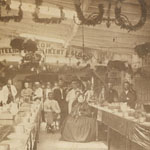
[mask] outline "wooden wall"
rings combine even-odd
[[[135,79],[135,83],[134,87],[137,93],[138,99],[138,103],[150,103],[150,79],[140,77],[136,77]]]

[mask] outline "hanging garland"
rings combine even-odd
[[[86,62],[87,61],[91,59],[92,58],[92,54],[88,53],[84,53],[80,52],[81,53],[76,53],[75,56],[76,59],[80,59]]]
[[[133,73],[131,65],[127,64],[126,63],[125,61],[115,60],[113,61],[109,61],[107,65],[108,69],[113,69],[114,68],[118,70],[119,71],[124,71],[130,73],[128,74],[132,74]]]
[[[24,39],[22,38],[15,38],[11,40],[10,45],[12,48],[13,49],[17,49],[21,51],[22,49],[23,51],[23,47]]]
[[[37,45],[37,43],[36,42],[31,40],[30,38],[29,40],[28,40],[25,42],[23,44],[24,49],[29,52],[29,51],[34,53],[34,52],[38,50]]]
[[[138,0],[139,4],[140,2],[141,12],[141,16],[139,22],[137,24],[133,25],[132,24],[126,16],[121,13],[121,7],[117,7],[119,3],[123,1],[124,0],[118,0],[116,4],[115,12],[116,22],[115,21],[116,25],[118,25],[122,27],[120,28],[127,29],[129,31],[135,31],[139,29],[144,25],[146,21],[147,13],[146,4],[144,0]]]
[[[77,14],[78,18],[81,22],[81,24],[90,25],[96,26],[94,25],[99,24],[101,24],[103,18],[104,10],[103,5],[101,4],[98,5],[99,13],[94,13],[90,14],[87,18],[85,18],[81,9],[81,3],[77,3],[76,2],[75,7]]]
[[[0,14],[0,21],[5,22],[9,22],[10,20],[14,20],[16,22],[20,22],[22,20],[23,16],[23,12],[21,8],[22,4],[19,5],[18,16],[1,16],[1,11]],[[10,5],[6,3],[5,4],[3,0],[0,4],[0,8],[1,10],[1,6],[4,5],[6,6],[6,10],[11,10]]]
[[[59,24],[65,19],[65,15],[63,11],[63,7],[61,6],[59,7],[60,13],[60,18],[56,17],[46,18],[39,18],[39,8],[40,10],[39,6],[42,5],[42,0],[35,0],[36,8],[35,7],[35,12],[33,14],[33,21],[37,23],[42,23],[51,24],[49,23],[54,24]]]
[[[11,0],[1,0],[1,6],[5,7],[5,8],[7,12],[7,13],[11,10],[10,3],[11,5]]]
[[[143,43],[145,44],[138,45],[135,47],[135,51],[140,58],[143,58],[147,56],[150,52],[150,43]]]
[[[36,7],[37,6],[38,6],[42,5],[43,1],[44,0],[35,0]]]

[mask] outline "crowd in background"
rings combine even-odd
[[[82,142],[95,140],[96,131],[95,126],[96,121],[93,117],[93,112],[91,108],[88,104],[91,101],[96,101],[99,105],[121,102],[127,103],[128,107],[135,108],[137,96],[135,91],[132,86],[129,82],[124,82],[123,87],[123,92],[119,95],[117,91],[113,88],[113,84],[109,82],[106,86],[102,86],[102,88],[98,95],[100,96],[96,98],[94,95],[94,87],[90,81],[84,82],[84,83],[77,79],[73,80],[69,84],[65,84],[65,83],[61,78],[53,84],[50,82],[42,83],[38,82],[34,82],[32,86],[29,82],[23,82],[23,88],[18,92],[11,79],[8,79],[6,86],[0,85],[0,102],[1,106],[10,104],[14,102],[17,103],[31,103],[35,101],[41,102],[43,106],[42,115],[42,121],[47,123],[47,131],[52,132],[61,128],[62,139],[68,141],[77,141]]]
[[[123,89],[121,93],[119,95],[116,89],[114,89],[113,84],[110,82],[108,82],[107,86],[103,86],[99,95],[99,102],[102,104],[106,103],[121,102],[127,103],[128,106],[134,109],[136,105],[137,100],[137,96],[136,92],[133,88],[133,85],[126,81],[123,84]]]

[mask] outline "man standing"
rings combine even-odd
[[[106,90],[105,99],[106,102],[111,103],[119,101],[118,100],[118,92],[114,89],[113,88],[113,84],[110,82],[108,82],[108,86]]]
[[[15,86],[12,84],[12,80],[10,79],[8,79],[7,84],[3,87],[4,97],[4,103],[7,104],[8,104],[15,101],[15,98],[17,94],[17,90]]]
[[[130,88],[130,83],[128,82],[124,82],[123,86],[123,90],[120,96],[120,101],[122,102],[126,102],[128,106],[132,107],[130,108],[135,108],[136,102],[137,97],[135,91],[133,92]]]
[[[77,97],[77,92],[82,90],[79,89],[79,85],[78,81],[72,81],[72,90],[71,90],[67,93],[66,100],[68,103],[68,113],[70,114],[72,109],[73,103],[76,101]]]
[[[33,101],[40,100],[42,100],[43,96],[43,90],[40,86],[40,82],[35,82],[34,84],[33,97],[32,96]]]
[[[26,82],[24,84],[24,89],[21,90],[21,97],[23,98],[23,102],[28,103],[30,103],[32,96],[33,91],[31,90],[33,89],[29,88],[29,84],[30,83]]]
[[[60,113],[61,118],[60,123],[62,123],[62,122],[65,118],[68,112],[67,108],[66,95],[66,89],[64,87],[64,82],[61,78],[58,83],[58,87],[53,89],[54,99],[55,100],[57,101],[59,105],[61,110],[61,115]]]

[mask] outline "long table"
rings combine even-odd
[[[126,139],[125,149],[127,150],[131,149],[130,150],[133,148],[131,147],[132,143],[131,142],[137,143],[139,145],[145,150],[150,150],[150,122],[144,123],[138,123],[137,120],[133,120],[133,117],[131,120],[131,117],[122,117],[121,113],[115,113],[110,110],[110,109],[98,106],[94,104],[89,104],[89,105],[97,110],[98,110],[99,116],[98,120],[105,124],[108,128],[107,137],[108,146],[108,150],[110,150],[111,146],[111,140],[110,135],[111,129],[119,133],[125,137]],[[128,145],[129,142],[129,147]]]
[[[39,131],[41,116],[41,104],[38,104],[37,111],[36,109],[34,113],[33,111],[34,117],[33,116],[32,121],[28,122],[19,121],[19,122],[12,125],[14,129],[17,125],[21,127],[22,126],[24,131],[22,133],[18,134],[14,132],[12,132],[8,135],[6,139],[3,140],[0,144],[0,149],[6,146],[7,148],[8,146],[8,150],[36,150],[37,148],[37,143],[39,139]],[[27,110],[28,111],[22,111],[18,114],[28,113],[31,114],[31,112]],[[24,116],[18,115],[21,121],[24,117]],[[14,145],[14,140],[17,141],[21,142],[19,143]],[[13,137],[14,135],[14,139]]]

